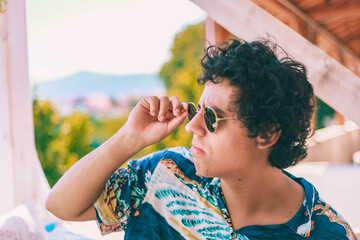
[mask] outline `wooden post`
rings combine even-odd
[[[209,16],[207,16],[206,21],[206,39],[207,45],[211,45],[215,44],[219,42],[223,42],[232,37],[234,36],[231,33],[216,22],[212,20]]]
[[[0,188],[1,197],[0,208],[0,213],[10,209],[18,204],[31,201],[43,206],[43,203],[49,190],[49,186],[47,182],[36,153],[34,137],[34,131],[32,107],[32,97],[28,73],[27,39],[26,28],[26,21],[25,0],[10,0],[7,5],[1,5],[0,22],[0,110],[1,115],[0,120]]]
[[[344,125],[345,121],[345,117],[341,114],[339,112],[335,111],[335,120],[338,125]]]
[[[12,161],[13,157],[12,146],[12,141],[10,128],[11,124],[10,111],[10,102],[8,80],[7,81],[8,75],[7,66],[8,56],[7,52],[8,48],[7,33],[7,19],[5,15],[6,7],[5,3],[1,3],[0,8],[0,115],[1,113],[0,122],[0,192],[1,196],[0,207],[0,214],[5,211],[13,207],[14,207],[14,196],[15,198],[14,179],[13,173],[14,171]]]

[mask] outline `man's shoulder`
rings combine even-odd
[[[311,232],[311,237],[328,237],[332,239],[352,239],[356,240],[355,234],[348,223],[333,207],[323,200],[324,199],[319,198],[315,203],[312,210],[312,218],[311,216],[313,228]]]
[[[304,218],[302,218],[302,225],[298,226],[298,230],[301,229],[304,233],[305,236],[310,236],[310,239],[352,239],[357,240],[350,226],[344,218],[329,204],[321,198],[317,190],[314,185],[313,185],[305,179],[300,177],[297,177],[285,171],[283,172],[301,185],[302,185],[305,191],[305,199],[303,204],[305,212],[304,213]]]
[[[185,158],[190,159],[192,159],[191,152],[189,148],[182,146],[177,146],[179,147],[167,148],[163,150],[164,153],[175,154],[179,154]]]
[[[151,153],[140,158],[135,160],[131,160],[131,162],[136,162],[140,163],[146,161],[159,161],[164,159],[183,160],[188,160],[192,162],[192,156],[190,151],[188,148],[179,146],[181,147],[168,148]]]
[[[128,167],[142,171],[148,171],[153,172],[158,166],[160,162],[164,162],[169,161],[173,162],[176,165],[181,168],[188,169],[189,167],[192,168],[193,164],[192,156],[190,150],[185,147],[176,147],[172,148],[168,148],[151,153],[138,159],[128,161]]]

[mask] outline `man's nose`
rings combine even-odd
[[[185,130],[191,134],[201,136],[205,136],[206,132],[205,125],[203,117],[203,113],[199,112],[186,124],[185,129]]]

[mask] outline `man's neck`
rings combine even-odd
[[[260,172],[248,173],[245,178],[227,179],[221,179],[221,184],[227,207],[233,224],[234,230],[245,226],[254,225],[264,225],[285,223],[293,217],[301,206],[304,196],[304,190],[300,185],[285,175],[281,170],[271,167]]]

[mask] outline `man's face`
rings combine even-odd
[[[250,169],[260,164],[256,159],[260,154],[258,146],[257,148],[256,139],[249,139],[247,128],[243,127],[242,123],[238,120],[225,120],[219,122],[216,131],[212,133],[208,131],[204,122],[203,114],[198,113],[186,126],[186,130],[193,135],[192,147],[191,151],[193,156],[195,166],[198,175],[208,177],[233,178],[239,178]],[[234,87],[229,85],[228,81],[224,80],[222,83],[214,84],[210,82],[206,83],[203,93],[199,102],[201,109],[205,106],[210,106],[216,110],[219,118],[236,117],[236,112],[231,111],[231,98],[238,90]]]

